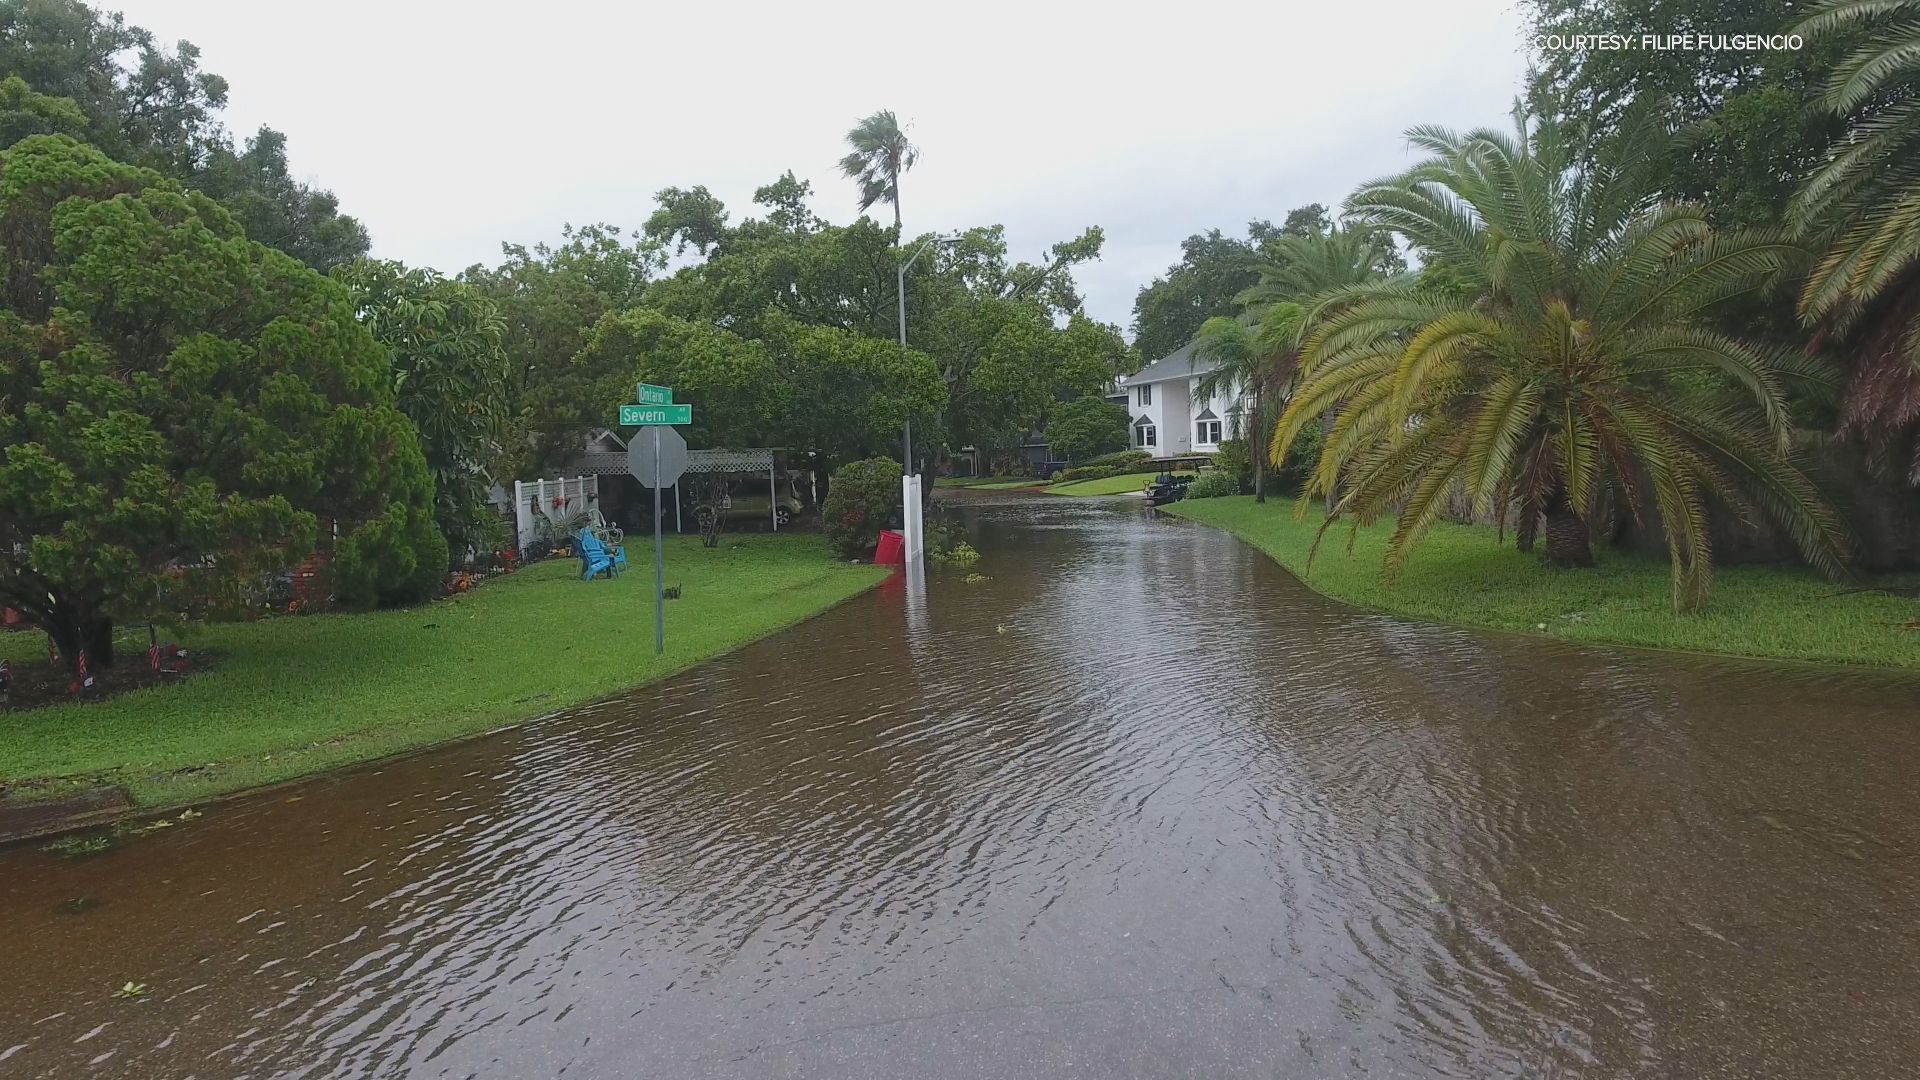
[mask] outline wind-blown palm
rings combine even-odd
[[[1804,230],[1830,232],[1835,238],[1802,289],[1799,308],[1806,321],[1844,333],[1864,319],[1868,324],[1841,411],[1842,430],[1862,434],[1884,451],[1920,419],[1920,94],[1920,0],[1825,0],[1795,30],[1812,38],[1874,24],[1877,33],[1848,56],[1832,72],[1822,105],[1833,114],[1852,117],[1850,130],[1826,164],[1807,180],[1791,207],[1791,219]],[[1920,485],[1920,445],[1915,445],[1909,469],[1909,481]]]
[[[858,208],[862,213],[881,201],[890,202],[895,210],[896,227],[901,223],[899,182],[901,175],[917,162],[919,149],[910,142],[892,110],[882,110],[860,121],[846,136],[852,151],[841,160],[840,167],[844,175],[859,184],[861,192]]]
[[[1331,408],[1339,411],[1308,486],[1359,525],[1395,515],[1385,568],[1391,578],[1446,507],[1457,484],[1480,512],[1504,521],[1515,506],[1523,548],[1544,518],[1549,558],[1562,565],[1590,564],[1587,520],[1609,501],[1638,516],[1649,490],[1671,553],[1674,607],[1693,609],[1705,602],[1712,568],[1707,505],[1716,496],[1743,511],[1756,506],[1783,527],[1811,564],[1830,575],[1842,572],[1845,552],[1838,518],[1792,459],[1786,385],[1819,385],[1827,373],[1809,358],[1739,341],[1712,330],[1702,316],[1715,303],[1763,285],[1794,261],[1799,249],[1778,240],[1714,234],[1700,205],[1657,203],[1639,170],[1660,130],[1649,113],[1580,170],[1550,125],[1511,134],[1416,129],[1409,137],[1434,157],[1403,174],[1364,185],[1347,203],[1350,216],[1404,235],[1431,266],[1444,265],[1465,288],[1437,289],[1416,275],[1333,293],[1317,307],[1303,347],[1300,381],[1270,443],[1271,460],[1281,460],[1294,438]]]

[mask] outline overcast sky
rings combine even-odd
[[[1106,228],[1105,257],[1079,274],[1094,315],[1127,326],[1136,289],[1167,269],[1185,236],[1216,226],[1233,232],[1312,200],[1334,206],[1358,182],[1403,167],[1410,159],[1401,132],[1417,123],[1502,124],[1526,66],[1514,0],[1387,0],[1117,3],[979,0],[941,5],[550,0],[534,3],[337,0],[321,5],[251,0],[106,0],[164,39],[187,38],[232,86],[227,125],[243,136],[264,123],[288,133],[294,172],[331,189],[370,228],[376,255],[456,271],[476,261],[497,262],[500,243],[555,240],[563,222],[639,225],[660,187],[705,184],[739,217],[751,212],[751,191],[789,168],[815,185],[815,210],[835,222],[852,218],[856,191],[834,168],[852,122],[879,108],[895,109],[925,153],[902,187],[909,232],[1003,222],[1016,257],[1032,258],[1093,223]]]

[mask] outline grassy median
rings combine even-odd
[[[1158,473],[1128,473],[1097,479],[1071,482],[1042,489],[1050,494],[1081,496],[1100,496],[1122,494],[1140,494]],[[1173,474],[1179,476],[1191,476],[1196,474],[1187,472]]]
[[[416,608],[355,615],[330,614],[206,626],[176,637],[184,646],[214,650],[218,668],[173,685],[97,701],[0,714],[0,781],[57,781],[17,785],[26,797],[86,784],[121,783],[144,805],[172,803],[279,781],[515,722],[654,680],[815,613],[878,582],[887,570],[835,562],[817,534],[724,536],[717,549],[703,549],[694,536],[668,538],[665,580],[683,587],[683,598],[666,604],[666,652],[654,654],[651,543],[628,542],[631,569],[620,580],[579,581],[577,561],[554,559],[487,582],[470,594]],[[0,635],[0,656],[44,663],[44,637],[33,632]],[[144,663],[144,639],[122,662]]]
[[[1164,510],[1226,529],[1261,548],[1318,592],[1344,602],[1442,622],[1598,642],[1758,657],[1909,668],[1920,667],[1920,602],[1883,592],[1851,591],[1795,567],[1731,566],[1715,570],[1710,603],[1704,612],[1681,616],[1672,611],[1669,569],[1663,560],[1600,549],[1597,569],[1555,570],[1535,556],[1496,543],[1493,528],[1440,523],[1417,550],[1391,586],[1382,581],[1381,567],[1390,524],[1363,529],[1349,554],[1345,523],[1329,530],[1309,573],[1305,564],[1322,516],[1317,507],[1303,521],[1295,518],[1291,500],[1273,499],[1263,505],[1244,497],[1181,501]],[[1910,579],[1863,583],[1906,587]]]

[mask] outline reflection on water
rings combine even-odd
[[[1416,624],[1330,605],[1225,534],[1112,506],[1025,499],[965,511],[983,582],[939,566],[662,685],[515,733],[212,809],[204,819],[86,862],[27,849],[0,852],[0,1076],[351,1077],[1891,1076],[1912,1074],[1920,1043],[1920,944],[1916,940],[1920,686],[1900,677],[1611,651]],[[130,979],[151,988],[139,1001],[109,996]]]

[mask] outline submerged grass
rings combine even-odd
[[[181,644],[218,653],[218,668],[173,686],[136,691],[112,699],[0,714],[0,780],[124,784],[139,805],[165,804],[267,784],[512,723],[654,680],[803,618],[877,583],[887,570],[834,562],[817,534],[726,536],[716,549],[703,549],[694,536],[668,538],[666,582],[683,586],[683,598],[666,605],[666,651],[654,654],[651,553],[630,542],[631,568],[622,579],[581,582],[575,560],[552,560],[486,583],[475,592],[422,607],[356,615],[318,615],[199,627]],[[21,661],[45,654],[40,633],[0,634],[0,654]],[[27,783],[22,791],[57,790],[59,785]],[[144,663],[144,648],[122,662]]]
[[[1309,573],[1305,564],[1321,519],[1317,506],[1304,520],[1296,520],[1291,500],[1273,499],[1263,505],[1244,497],[1181,501],[1164,510],[1226,529],[1265,551],[1315,590],[1337,600],[1436,621],[1598,642],[1768,658],[1909,668],[1920,667],[1920,605],[1911,599],[1870,591],[1847,591],[1797,567],[1733,566],[1716,568],[1709,608],[1691,616],[1672,612],[1669,569],[1663,560],[1600,549],[1597,569],[1556,571],[1535,556],[1495,543],[1495,530],[1483,526],[1440,523],[1414,553],[1392,586],[1384,582],[1380,568],[1391,525],[1362,529],[1349,552],[1345,522],[1329,530]]]

